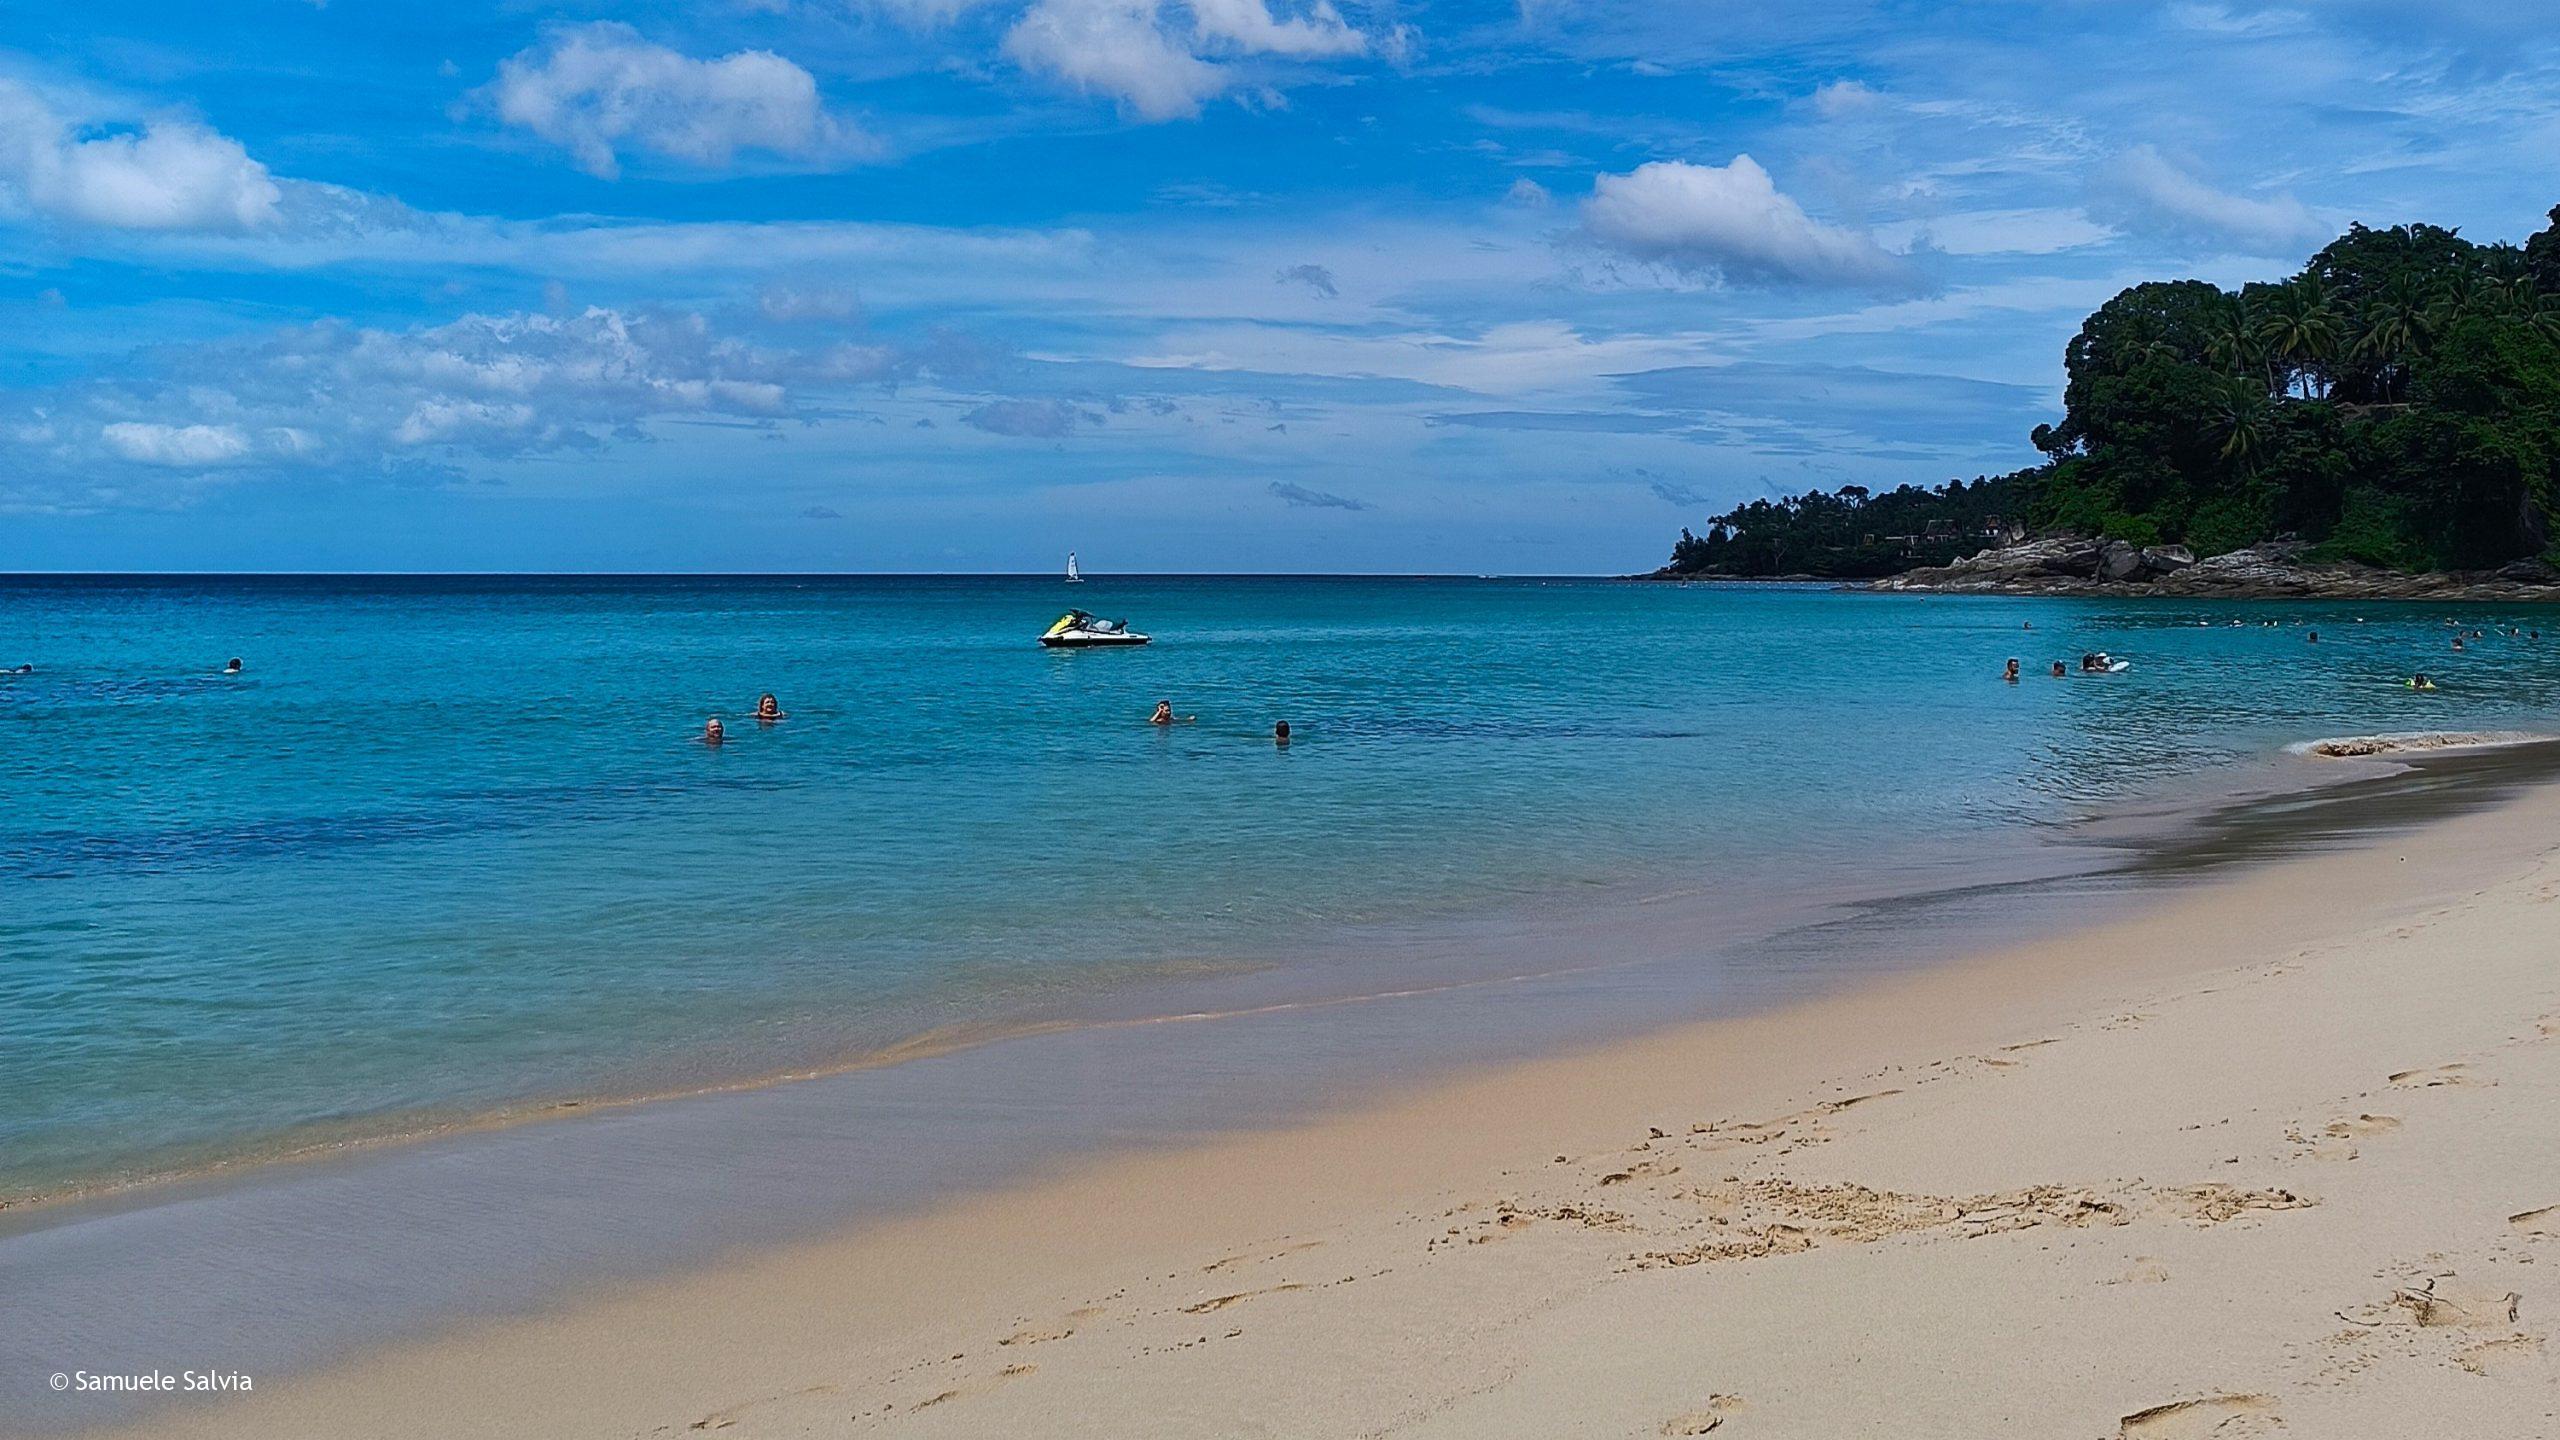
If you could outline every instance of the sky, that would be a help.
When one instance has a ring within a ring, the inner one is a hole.
[[[2431,220],[2483,240],[2524,238],[2560,198],[2560,14],[2509,0],[1973,0],[1512,0],[718,0],[633,4],[396,0],[0,0],[0,570],[1045,571],[1077,549],[1088,571],[1623,573],[1660,564],[1679,529],[1747,499],[1851,482],[1881,488],[2016,469],[2059,402],[2061,348],[2090,308],[2143,279],[2281,277],[2347,224]]]

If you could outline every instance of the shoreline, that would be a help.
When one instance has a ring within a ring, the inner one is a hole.
[[[1210,1022],[1289,1010],[1312,1010],[1585,973],[1634,962],[1621,958],[1566,963],[1544,973],[1514,969],[1434,970],[1393,985],[1258,993],[1249,983],[1273,967],[1267,962],[1238,964],[1222,981],[1160,982],[1135,991],[1136,1008],[1069,1015],[996,1017],[939,1027],[841,1057],[670,1088],[529,1097],[497,1108],[454,1115],[404,1114],[288,1132],[208,1158],[84,1179],[52,1188],[0,1192],[0,1241],[64,1212],[149,1206],[162,1195],[186,1195],[210,1186],[253,1185],[300,1167],[331,1164],[431,1143],[721,1096],[752,1094],[1065,1032]],[[2065,841],[2115,849],[2140,838],[2173,841],[2183,830],[2198,836],[2257,805],[2331,795],[2360,781],[2387,779],[2407,757],[2550,746],[2560,772],[2560,738],[2525,732],[2414,732],[2407,734],[2325,737],[2287,745],[2282,756],[2295,760],[2380,762],[2358,768],[2306,767],[2270,784],[2274,757],[2188,777],[2155,795],[2132,795],[2120,812],[2142,817],[2130,835],[2092,815],[2072,823],[2081,834]],[[1926,885],[1856,890],[1809,905],[1779,908],[1778,932],[1840,911],[1929,900],[1939,891]],[[2047,884],[2133,873],[2111,863],[2057,873],[2027,868],[1995,878],[1993,884]],[[1148,998],[1204,1004],[1147,1006]],[[2206,792],[2221,798],[2202,804],[2193,797]]]
[[[2358,846],[2179,887],[2156,911],[1847,989],[1759,1015],[1681,1025],[1364,1098],[1277,1125],[1182,1144],[1068,1157],[976,1194],[825,1238],[756,1245],[670,1278],[607,1281],[529,1317],[472,1321],[262,1387],[258,1399],[169,1411],[133,1432],[142,1434],[617,1433],[741,1417],[715,1401],[752,1400],[764,1418],[739,1433],[865,1433],[876,1420],[925,1433],[1059,1433],[1035,1417],[1088,1411],[1010,1410],[1038,1390],[1082,1382],[1078,1405],[1135,1399],[1098,1370],[1076,1382],[1057,1361],[1099,1318],[1043,1326],[1031,1312],[1117,1276],[1270,1273],[1271,1284],[1220,1289],[1165,1308],[1149,1323],[1199,1329],[1198,1315],[1303,1308],[1314,1331],[1372,1322],[1356,1281],[1404,1272],[1421,1255],[1524,1254],[1548,1249],[1551,1236],[1616,1252],[1650,1148],[1710,1144],[1740,1157],[1830,1154],[1856,1078],[1945,1064],[1939,1051],[2033,1042],[2023,1032],[2073,1022],[2146,988],[2205,973],[2235,973],[2232,933],[2183,952],[2161,942],[2193,931],[2228,932],[2297,949],[2356,936],[2432,903],[2476,889],[2485,867],[2506,880],[2549,867],[2543,823],[2560,814],[2560,789],[2550,784],[2415,833],[2369,832]],[[1732,1129],[1764,1123],[1726,1116],[1699,1133],[1660,1117],[1704,1105],[1738,1112],[1804,1101],[1794,1141]],[[486,1406],[467,1417],[425,1404],[425,1390],[478,1389],[543,1406],[540,1420]],[[1382,1271],[1318,1276],[1293,1256],[1380,1247]],[[592,1382],[527,1394],[543,1356],[594,1368]],[[1125,1409],[1109,1433],[1216,1433],[1236,1420],[1142,1424]],[[728,1316],[743,1332],[697,1354],[687,1316]],[[1209,1351],[1217,1330],[1174,1337],[1126,1363]],[[1597,1286],[1617,1276],[1704,1273],[1683,1262],[1638,1266],[1621,1254]],[[1492,1195],[1445,1206],[1449,1226],[1415,1226],[1433,1205],[1473,1189]],[[1552,1147],[1570,1191],[1536,1199]],[[1507,1277],[1515,1304],[1531,1298],[1546,1270]],[[1794,1247],[1806,1225],[1753,1233],[1778,1251]],[[988,1342],[982,1332],[998,1318],[1023,1323]],[[924,1376],[943,1388],[911,1396],[899,1388]],[[848,1390],[892,1408],[849,1409]],[[1299,1231],[1334,1227],[1305,1249]]]

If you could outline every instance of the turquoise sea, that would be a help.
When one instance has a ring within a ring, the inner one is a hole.
[[[0,1197],[28,1195],[555,1104],[713,1088],[1040,1024],[1177,1012],[1213,993],[1325,998],[1465,976],[1484,936],[1520,916],[1549,930],[1677,893],[1701,942],[1797,897],[1925,885],[2071,835],[2079,821],[2163,788],[2284,762],[2286,744],[2344,732],[2560,728],[2560,639],[2504,635],[2550,623],[2538,612],[2375,604],[2196,604],[1893,596],[1815,589],[1520,579],[1056,578],[24,578],[0,579],[0,667],[0,694]],[[1033,640],[1069,603],[1128,620],[1158,639],[1139,651],[1051,653]],[[2134,661],[2121,676],[2051,680],[2045,666],[2099,648]],[[766,728],[748,717],[768,689],[790,717]],[[718,750],[693,739],[713,713],[731,730]],[[2489,636],[2452,653],[2448,616]],[[1197,723],[1144,724],[1159,698]],[[2442,688],[2415,695],[2399,682],[2423,668]]]

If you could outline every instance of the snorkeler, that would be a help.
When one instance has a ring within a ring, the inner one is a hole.
[[[761,723],[770,724],[786,718],[786,713],[779,706],[777,697],[769,692],[762,695],[755,710],[755,719]]]
[[[716,716],[707,719],[699,743],[715,747],[723,744],[725,740],[725,731],[722,721]]]

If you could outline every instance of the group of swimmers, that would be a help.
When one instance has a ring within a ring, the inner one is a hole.
[[[2078,671],[2083,674],[2114,674],[2115,660],[2106,652],[2086,652],[2079,658]],[[2020,660],[2013,657],[2006,661],[2003,679],[2009,683],[2019,683],[2022,673]],[[2064,661],[2056,660],[2051,663],[2050,674],[2052,678],[2066,678],[2070,672]]]
[[[775,694],[767,692],[759,698],[753,717],[759,724],[769,726],[787,718],[787,712],[782,710]],[[726,731],[723,721],[716,715],[707,719],[699,739],[700,743],[710,746],[718,746],[725,743]]]
[[[2453,652],[2466,652],[2466,640],[2476,641],[2488,638],[2485,630],[2474,628],[2465,631],[2458,621],[2448,618],[2443,625],[2455,632],[2450,642]],[[2089,652],[2080,657],[2079,672],[2085,674],[2113,673],[2114,661],[2104,652]],[[2498,632],[2506,638],[2540,640],[2540,630],[2502,624]],[[2420,672],[2404,682],[2407,689],[2431,693],[2438,688],[2429,675]],[[2020,660],[2009,658],[2002,678],[2009,683],[2018,683],[2021,677]],[[2069,672],[2064,662],[2057,660],[2052,663],[2050,674],[2055,678],[2064,678]],[[2320,635],[2315,628],[2306,633],[2306,643],[2319,643]],[[2227,623],[2234,628],[2245,626],[2245,621],[2234,617]],[[2269,619],[2260,622],[2265,627],[2276,627],[2280,621]],[[2212,622],[2199,618],[2196,625],[2209,626]],[[2035,629],[2031,621],[2021,627],[2030,631]],[[2355,624],[2365,624],[2363,617],[2356,617]]]
[[[1156,726],[1197,723],[1197,715],[1175,716],[1169,699],[1160,700],[1148,718],[1148,724]],[[1284,748],[1291,744],[1291,725],[1284,719],[1276,722],[1273,728],[1272,735],[1275,745]]]

